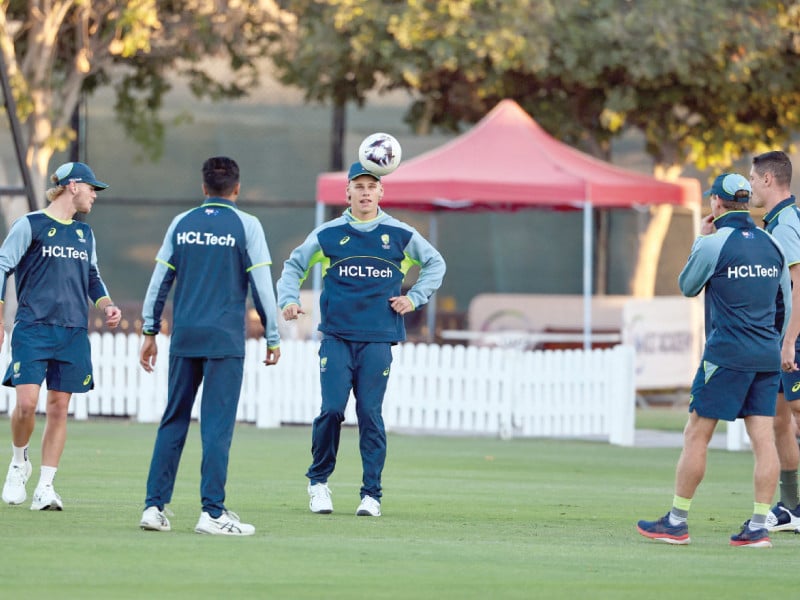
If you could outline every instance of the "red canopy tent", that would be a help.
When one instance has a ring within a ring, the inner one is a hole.
[[[627,208],[657,204],[670,204],[699,210],[700,186],[696,179],[681,179],[677,184],[658,180],[646,175],[618,167],[581,152],[555,139],[547,133],[514,100],[503,100],[470,130],[439,147],[402,163],[396,171],[384,178],[385,195],[381,203],[382,207],[421,211],[464,210],[510,211],[529,208],[584,209],[584,293],[586,300],[584,328],[588,338],[591,316],[592,208]],[[343,203],[346,181],[346,172],[320,174],[317,181],[317,200],[320,205]]]

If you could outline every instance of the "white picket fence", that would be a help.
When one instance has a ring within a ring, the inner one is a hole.
[[[624,344],[607,350],[529,351],[469,346],[402,344],[394,347],[392,371],[384,404],[384,419],[388,430],[515,437],[600,438],[618,445],[633,446],[635,417],[634,350]],[[95,416],[130,417],[142,422],[158,422],[166,404],[169,338],[159,335],[159,354],[154,374],[145,373],[138,364],[139,337],[134,334],[92,334],[91,339],[96,388],[87,394],[75,394],[69,411],[77,420]],[[283,341],[279,365],[264,367],[265,348],[261,342],[249,340],[237,419],[265,428],[286,424],[310,424],[318,413],[320,401],[317,343],[309,341]],[[0,411],[12,411],[15,403],[13,388],[0,388]],[[353,398],[346,411],[346,423],[356,424]],[[8,365],[7,342],[0,352],[2,369]],[[44,391],[38,409],[44,411]],[[195,416],[199,415],[199,399],[195,406]]]

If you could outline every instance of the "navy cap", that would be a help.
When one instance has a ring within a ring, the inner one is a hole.
[[[108,184],[98,181],[90,167],[84,163],[78,162],[71,162],[60,165],[55,173],[58,180],[58,185],[66,185],[71,181],[86,183],[91,186],[96,190],[102,190],[108,188]]]
[[[351,165],[348,174],[348,181],[351,181],[356,178],[362,175],[368,175],[374,178],[378,181],[382,181],[381,180],[380,176],[372,172],[367,169],[358,161]]]
[[[741,175],[733,173],[725,173],[718,176],[714,181],[710,189],[703,194],[705,196],[716,195],[725,201],[732,201],[745,203],[749,201],[752,194],[752,189],[748,180]]]

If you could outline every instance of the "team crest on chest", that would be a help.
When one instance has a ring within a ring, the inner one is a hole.
[[[387,234],[382,234],[380,237],[382,245],[382,248],[388,250],[390,249],[390,236]]]

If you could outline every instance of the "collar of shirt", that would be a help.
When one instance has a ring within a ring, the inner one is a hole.
[[[780,212],[789,206],[794,205],[796,201],[793,194],[786,199],[777,204],[774,208],[764,215],[763,220],[765,226],[769,224]]]

